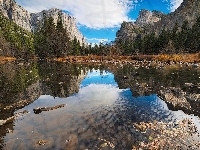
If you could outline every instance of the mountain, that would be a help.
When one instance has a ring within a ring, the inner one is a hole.
[[[141,11],[140,9],[139,16],[135,22],[135,25],[143,27],[144,26],[149,24],[152,25],[157,22],[161,20],[161,18],[162,18],[166,15],[161,12],[157,11],[153,10],[155,11],[151,11],[143,9]]]
[[[184,0],[180,6],[173,12],[168,14],[163,14],[162,12],[145,10],[141,10],[139,14],[139,16],[135,22],[123,22],[120,29],[116,34],[116,41],[119,40],[131,40],[135,39],[136,36],[140,34],[143,35],[154,32],[156,35],[160,34],[163,29],[167,29],[172,30],[176,23],[177,23],[178,27],[181,27],[184,22],[184,21],[188,21],[190,26],[191,27],[195,22],[198,16],[200,16],[200,1],[198,0]]]
[[[54,23],[56,23],[58,18],[58,13],[60,13],[63,20],[63,24],[66,29],[67,32],[72,40],[73,40],[75,36],[78,41],[82,44],[86,44],[86,41],[83,36],[78,29],[76,23],[76,19],[58,9],[55,8],[55,9],[44,10],[40,12],[36,13],[30,13],[22,7],[19,5],[13,0],[0,0],[0,13],[1,11],[3,15],[11,20],[21,27],[29,31],[30,31],[34,32],[35,30],[36,29],[40,27],[44,20],[44,15],[43,17],[44,12],[47,16],[52,16],[54,19]]]
[[[122,40],[120,39],[129,40],[134,40],[134,39],[137,35],[141,33],[145,33],[146,29],[148,26],[152,26],[157,22],[159,21],[166,16],[166,15],[161,12],[157,11],[151,11],[143,9],[139,12],[139,15],[135,22],[126,22],[124,21],[121,26],[120,30],[117,31],[116,36],[116,40]]]

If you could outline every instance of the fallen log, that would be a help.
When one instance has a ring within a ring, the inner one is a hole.
[[[42,112],[43,111],[48,111],[60,108],[64,107],[66,104],[59,104],[61,105],[57,105],[52,107],[38,107],[34,109],[33,110],[35,114],[38,114]]]

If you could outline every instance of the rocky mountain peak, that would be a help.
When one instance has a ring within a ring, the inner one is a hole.
[[[44,20],[44,14],[48,17],[53,17],[55,25],[56,25],[58,18],[58,14],[60,14],[62,18],[64,28],[66,29],[69,35],[69,37],[73,40],[76,36],[76,39],[80,41],[81,44],[86,44],[86,40],[85,40],[83,35],[80,32],[76,24],[76,19],[73,17],[65,13],[61,10],[56,8],[52,8],[48,10],[44,10],[38,13],[32,13],[30,14],[31,18],[31,23],[33,32],[39,27],[40,27]]]
[[[22,7],[20,5],[16,4],[17,3],[13,0],[0,0],[0,11],[3,15],[11,20],[23,28],[29,31],[31,31],[30,17],[30,13]]]
[[[35,30],[41,26],[44,20],[44,15],[43,17],[44,12],[49,18],[49,16],[53,17],[55,25],[57,23],[58,15],[58,13],[60,13],[63,20],[63,24],[66,29],[66,31],[71,39],[73,40],[76,36],[76,38],[81,44],[85,44],[86,45],[87,43],[83,36],[80,32],[77,26],[75,18],[65,13],[61,10],[56,8],[52,8],[48,10],[44,10],[40,12],[36,13],[30,13],[22,7],[19,5],[13,0],[0,0],[0,11],[4,16],[8,18],[14,22],[18,25],[27,30],[30,31],[34,32]]]
[[[179,27],[181,27],[184,21],[188,21],[191,28],[194,23],[195,23],[198,16],[200,16],[200,0],[183,0],[182,4],[178,7],[175,11],[168,14],[164,14],[161,12],[157,11],[141,10],[138,17],[134,23],[130,22],[122,23],[120,30],[116,33],[116,38],[117,40],[121,39],[123,41],[127,39],[129,40],[133,40],[138,34],[142,35],[154,32],[157,36],[163,29],[167,30],[172,30],[176,23],[177,23]]]
[[[156,11],[155,10],[153,11],[148,10],[144,9],[143,9],[139,12],[139,16],[135,22],[135,24],[139,26],[143,26],[149,24],[154,24],[156,22],[160,21],[161,19],[164,15],[162,12]]]

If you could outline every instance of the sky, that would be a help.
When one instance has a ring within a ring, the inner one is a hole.
[[[88,43],[97,43],[101,42],[106,43],[114,40],[116,36],[116,32],[120,29],[120,26],[123,21],[133,22],[137,19],[140,9],[156,10],[160,11],[166,14],[172,12],[179,7],[183,0],[16,0],[17,3],[32,13],[39,12],[45,9],[58,8],[62,10],[66,13],[71,15],[75,17],[77,22],[77,26],[86,39]]]

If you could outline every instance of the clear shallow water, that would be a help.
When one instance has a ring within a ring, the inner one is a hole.
[[[48,70],[55,68],[51,65],[44,73],[39,73],[40,77],[40,82],[33,87],[32,96],[37,91],[39,92],[38,97],[31,103],[21,109],[17,109],[14,113],[22,112],[24,109],[30,112],[19,117],[14,121],[12,122],[11,127],[7,125],[3,129],[1,126],[1,130],[6,129],[9,133],[4,134],[3,138],[4,144],[4,149],[98,149],[101,145],[103,139],[112,143],[115,145],[115,149],[131,149],[133,145],[139,141],[143,141],[148,140],[133,128],[133,123],[138,122],[145,122],[152,121],[175,122],[175,121],[185,117],[192,118],[198,126],[200,121],[198,117],[193,115],[188,115],[181,111],[173,111],[169,110],[167,104],[158,97],[156,93],[145,96],[133,97],[130,88],[120,89],[117,82],[115,80],[115,76],[112,72],[96,69],[92,69],[90,71],[84,67],[75,66],[77,73],[79,69],[78,75],[75,75],[70,72],[71,66],[70,68],[62,66],[57,67],[61,72],[57,72],[55,78],[52,76],[56,73]],[[32,109],[39,107],[52,107],[60,104],[66,104],[65,107],[60,108],[35,114]],[[36,143],[40,140],[44,140],[48,142],[44,145],[40,146]],[[57,91],[57,93],[53,93],[52,91]]]

